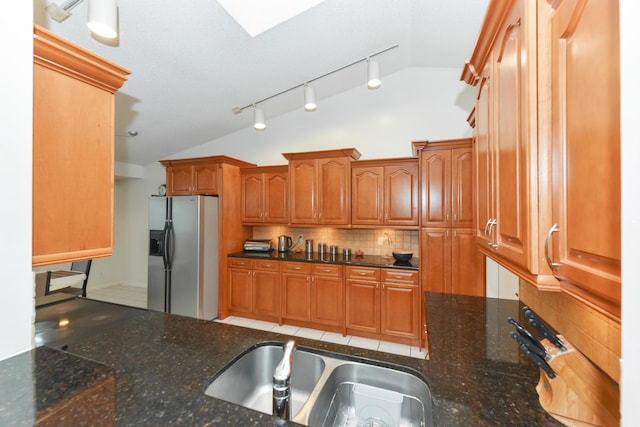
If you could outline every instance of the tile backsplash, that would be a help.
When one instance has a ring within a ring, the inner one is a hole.
[[[384,228],[376,229],[339,229],[326,227],[314,228],[298,228],[282,226],[260,227],[256,225],[253,229],[253,239],[272,239],[272,247],[276,248],[277,236],[284,234],[291,236],[295,245],[299,235],[303,235],[305,240],[310,238],[314,243],[314,251],[317,251],[318,243],[324,243],[328,245],[337,245],[340,251],[344,248],[351,248],[353,252],[361,250],[367,255],[390,255],[389,239],[393,250],[413,251],[414,257],[418,257],[419,239],[419,230],[397,230]],[[304,251],[304,240],[296,245]]]

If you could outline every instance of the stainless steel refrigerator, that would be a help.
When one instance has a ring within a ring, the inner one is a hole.
[[[218,312],[218,197],[210,196],[188,196],[166,197],[151,196],[149,202],[149,245],[148,268],[148,308],[154,310],[208,320],[217,318]]]

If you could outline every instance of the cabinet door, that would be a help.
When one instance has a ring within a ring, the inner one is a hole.
[[[378,225],[382,222],[384,206],[383,204],[384,178],[384,167],[354,167],[352,170],[352,205],[351,218],[352,224],[363,225]]]
[[[344,158],[330,158],[328,159],[318,159],[318,210],[317,219],[320,224],[333,225],[345,225],[349,223],[350,219],[350,181],[351,173],[348,159]]]
[[[495,153],[493,168],[495,184],[495,213],[496,223],[492,230],[492,237],[498,253],[524,267],[530,268],[529,251],[530,210],[534,210],[537,206],[530,206],[530,181],[527,177],[530,170],[533,177],[537,176],[534,163],[530,157],[530,147],[535,146],[537,140],[530,140],[529,132],[534,131],[535,123],[531,124],[531,114],[536,115],[529,107],[530,103],[535,104],[535,87],[531,91],[529,79],[535,79],[535,70],[529,71],[535,64],[534,57],[528,58],[527,53],[528,45],[525,10],[525,0],[514,1],[506,21],[505,27],[496,44],[493,85],[494,103],[495,110],[492,142]]]
[[[173,196],[182,195],[191,195],[193,190],[193,166],[174,166],[167,168],[167,195]]]
[[[451,260],[451,293],[458,294],[476,296],[485,296],[486,292],[484,287],[479,287],[475,275],[475,255],[476,245],[472,229],[452,229]]]
[[[271,223],[278,223],[285,224],[289,222],[289,213],[288,196],[289,192],[288,181],[288,173],[265,173],[264,178],[264,222]]]
[[[451,293],[451,229],[421,229],[421,245],[422,247],[420,259],[423,291],[430,291],[446,293]]]
[[[473,174],[474,178],[475,216],[475,226],[474,233],[480,244],[487,245],[487,230],[492,213],[492,198],[493,190],[491,186],[492,182],[491,177],[491,143],[490,139],[491,131],[490,127],[491,123],[491,103],[490,76],[486,75],[479,83],[478,96],[476,103],[476,118],[475,137],[473,142],[474,158],[474,167]],[[489,74],[489,66],[484,74]]]
[[[255,270],[253,273],[253,309],[254,313],[272,317],[276,320],[279,316],[280,300],[280,273],[277,271],[265,271]]]
[[[384,222],[389,225],[418,225],[418,184],[419,176],[418,171],[419,167],[416,163],[415,165],[405,165],[385,166],[385,172],[384,176],[385,182],[384,187],[385,209]]]
[[[340,277],[331,277],[314,275],[312,285],[311,321],[316,324],[323,325],[327,325],[339,327],[343,325],[344,311],[344,290],[343,279]]]
[[[422,174],[422,227],[448,227],[451,223],[450,215],[451,197],[451,150],[438,150],[436,151],[423,151],[421,160]]]
[[[380,307],[379,282],[346,279],[346,326],[351,329],[374,333],[380,333]]]
[[[264,216],[263,212],[264,201],[263,196],[264,174],[260,173],[248,173],[241,176],[242,188],[242,207],[241,212],[242,218],[242,222],[251,223],[258,223],[262,222]]]
[[[469,228],[473,228],[473,157],[470,149],[462,148],[451,150],[451,195],[452,227]]]
[[[317,222],[317,198],[318,186],[316,168],[316,159],[305,159],[303,160],[291,160],[289,168],[291,204],[290,213],[291,224],[313,224]]]
[[[113,106],[112,94],[50,68],[34,65],[33,149],[33,217],[32,221],[33,237],[33,265],[43,265],[81,258],[93,258],[111,255],[113,243]],[[3,146],[10,146],[10,138],[5,135]],[[6,200],[3,205],[9,209],[12,202]],[[10,162],[10,154],[5,159]]]
[[[419,288],[415,285],[407,285],[391,283],[382,283],[381,311],[381,331],[383,334],[407,338],[418,338],[419,322]]]
[[[194,186],[193,193],[200,195],[218,195],[217,175],[218,164],[214,165],[197,165],[193,166],[193,174]]]
[[[620,267],[621,263],[620,192],[620,128],[619,23],[618,0],[595,0],[590,2],[569,1],[559,2],[552,14],[552,56],[553,172],[553,219],[559,230],[553,237],[553,259],[559,266],[554,271],[560,280],[562,289],[590,302],[619,320],[620,313],[621,290]]]
[[[252,311],[252,277],[251,270],[247,269],[240,269],[232,268],[228,270],[228,306],[230,311],[240,313],[246,313],[250,314]]]
[[[310,276],[305,275],[282,273],[282,303],[281,307],[283,319],[309,322],[311,318],[311,295]]]

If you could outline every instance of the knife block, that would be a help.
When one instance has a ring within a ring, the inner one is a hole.
[[[562,351],[546,339],[541,340],[550,358],[547,362],[558,376],[552,379],[541,369],[540,374],[540,380],[536,387],[542,407],[552,416],[564,424],[570,426],[620,426],[619,397],[619,386],[568,342],[564,337],[558,336],[565,344],[567,351]]]

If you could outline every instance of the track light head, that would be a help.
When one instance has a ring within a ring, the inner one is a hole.
[[[118,10],[116,0],[89,0],[88,10],[89,9],[87,25],[92,32],[100,36],[107,38],[112,39],[117,37],[118,15]]]
[[[368,89],[373,90],[377,89],[381,86],[380,73],[380,67],[378,62],[368,60],[368,76],[367,85]]]
[[[305,111],[311,112],[317,110],[317,105],[315,99],[315,89],[312,87],[305,84],[304,87],[304,107]]]
[[[255,129],[260,131],[266,129],[266,124],[265,120],[264,111],[261,109],[254,106],[254,127]]]

